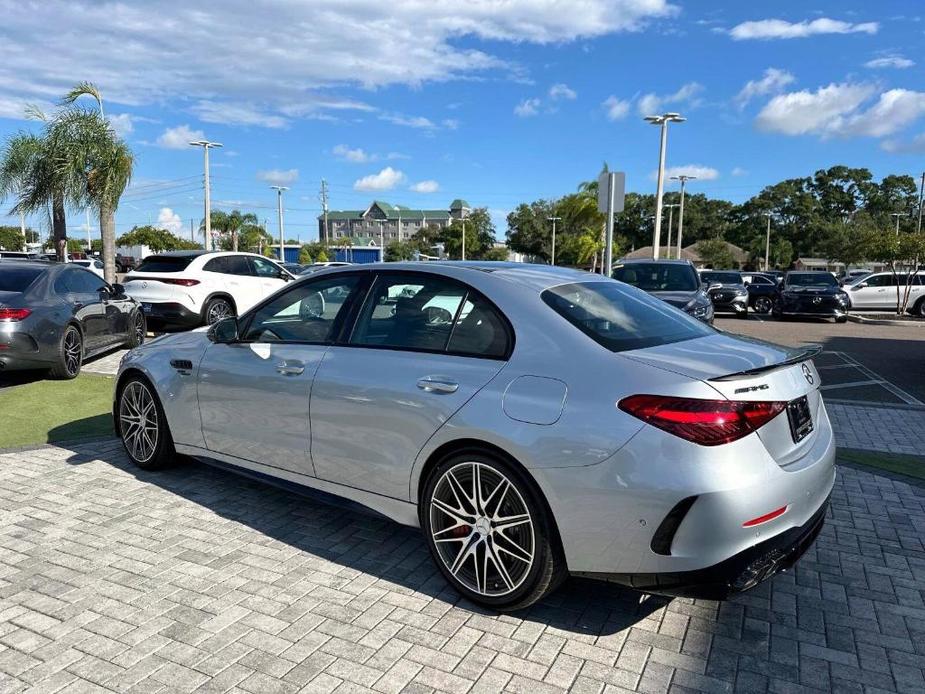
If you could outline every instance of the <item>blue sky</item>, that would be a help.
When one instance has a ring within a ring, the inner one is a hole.
[[[331,209],[359,209],[375,198],[416,207],[443,208],[456,196],[490,209],[503,238],[506,213],[520,202],[565,194],[597,174],[603,161],[627,173],[627,190],[654,192],[659,132],[641,119],[653,111],[679,111],[689,120],[670,129],[667,167],[699,176],[689,189],[741,202],[764,185],[838,163],[868,167],[877,175],[925,171],[925,19],[925,7],[913,0],[740,3],[684,0],[488,0],[468,2],[342,0],[200,3],[163,0],[115,3],[0,0],[5,61],[0,67],[0,138],[33,125],[20,116],[27,102],[47,108],[77,80],[93,80],[102,90],[108,117],[136,151],[136,176],[117,213],[117,234],[137,224],[159,223],[188,236],[190,220],[202,218],[202,155],[185,142],[204,137],[226,145],[212,154],[212,195],[215,208],[254,211],[276,230],[273,182],[291,186],[285,198],[287,236],[316,237],[320,179],[329,181]],[[71,236],[83,237],[84,213],[74,210],[70,216]]]

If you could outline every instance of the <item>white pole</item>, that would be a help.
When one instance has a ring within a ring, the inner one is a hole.
[[[24,242],[23,251],[28,253],[28,239],[26,235],[26,231],[24,213],[20,212],[20,221],[21,231],[23,238]]]
[[[278,258],[280,263],[285,262],[285,256],[284,251],[285,247],[284,240],[284,226],[283,219],[282,196],[283,191],[288,190],[288,187],[282,186],[271,186],[271,188],[276,190],[278,194],[278,216],[279,238],[280,243],[279,248],[279,254]]]
[[[211,235],[211,212],[210,189],[209,152],[209,145],[203,146],[204,154],[204,216],[205,222],[206,250],[211,250],[214,248]]]
[[[556,222],[562,218],[555,215],[547,218],[548,220],[552,222],[552,235],[551,256],[551,260],[550,264],[554,266],[556,263]]]
[[[772,213],[765,213],[767,220],[766,240],[765,259],[765,272],[767,272],[769,268],[769,245],[770,239],[771,223]]]
[[[92,247],[91,237],[90,230],[90,212],[88,207],[85,211],[86,213],[86,222],[87,244],[87,253],[89,257]]]
[[[466,241],[465,224],[465,219],[463,218],[461,219],[462,225],[462,239],[461,256],[461,260],[466,261],[465,245]]]
[[[679,220],[677,245],[677,259],[681,258],[684,211],[685,189],[686,177],[681,177],[680,203],[679,204]]]
[[[608,196],[607,213],[603,269],[605,276],[611,277],[612,273],[613,229],[614,222],[613,220],[615,201],[614,197],[615,193],[615,174],[611,172],[608,176]]]
[[[672,204],[667,206],[669,209],[669,213],[668,232],[666,246],[667,251],[666,256],[669,259],[671,254],[672,238],[673,210],[677,205]]]
[[[657,177],[656,212],[656,217],[653,235],[653,258],[658,260],[660,252],[660,235],[662,212],[662,205],[664,181],[664,174],[667,139],[667,119],[663,119],[661,125],[660,150]]]

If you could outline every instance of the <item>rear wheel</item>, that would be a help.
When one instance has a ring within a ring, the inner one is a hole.
[[[129,379],[120,390],[118,402],[119,432],[126,451],[133,462],[142,469],[153,470],[165,467],[173,461],[175,452],[172,439],[162,407],[150,383],[138,375]]]
[[[438,567],[455,589],[472,601],[500,610],[515,610],[524,608],[539,600],[558,586],[565,577],[565,563],[557,551],[545,506],[518,470],[496,458],[477,453],[455,455],[439,464],[432,473],[424,490],[422,520],[429,547]]]
[[[211,325],[227,317],[234,315],[234,310],[229,300],[223,297],[214,297],[207,302],[204,311],[204,321],[206,325]]]
[[[769,297],[759,296],[754,301],[753,310],[757,313],[762,314],[766,314],[770,312],[772,308],[772,303]]]
[[[135,310],[130,317],[129,334],[127,342],[128,349],[132,349],[141,345],[145,339],[147,331],[147,327],[145,318],[141,311]]]
[[[915,316],[925,318],[925,297],[921,298],[915,303],[911,312]]]
[[[62,380],[69,380],[75,378],[80,372],[84,355],[82,335],[75,325],[68,325],[63,333],[59,347],[58,362],[48,371],[51,378]]]

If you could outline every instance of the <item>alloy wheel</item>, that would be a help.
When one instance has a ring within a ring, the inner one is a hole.
[[[753,307],[756,312],[764,314],[769,312],[773,306],[769,298],[764,297],[760,297],[755,300],[754,307]]]
[[[119,411],[121,434],[128,451],[135,460],[144,463],[151,459],[156,451],[159,434],[157,407],[150,391],[144,384],[138,381],[131,381],[122,392]]]
[[[526,503],[514,483],[496,468],[479,462],[464,462],[456,465],[446,471],[435,485],[430,504],[430,529],[437,554],[451,575],[468,589],[482,596],[497,597],[510,594],[524,583],[535,561],[535,541],[534,522]]]
[[[64,339],[64,363],[66,371],[69,376],[75,376],[79,372],[82,360],[82,341],[79,332],[73,328],[69,328],[65,334]]]
[[[215,323],[224,318],[228,317],[232,314],[230,305],[225,301],[220,299],[212,302],[209,308],[207,316],[207,320],[210,325]]]
[[[136,312],[133,319],[133,329],[136,345],[141,345],[144,341],[146,334],[146,330],[144,318],[141,314]]]

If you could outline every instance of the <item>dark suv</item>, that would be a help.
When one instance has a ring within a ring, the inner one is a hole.
[[[849,296],[840,288],[834,275],[824,271],[789,271],[785,275],[778,292],[772,312],[774,317],[779,319],[797,316],[830,317],[839,323],[846,323],[850,304]]]
[[[686,260],[656,260],[625,260],[615,265],[612,277],[643,290],[686,312],[690,315],[704,322],[712,324],[714,317],[714,308],[706,289],[692,263]]]

